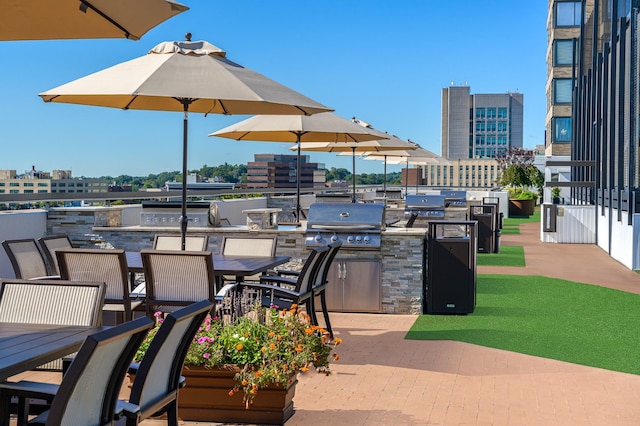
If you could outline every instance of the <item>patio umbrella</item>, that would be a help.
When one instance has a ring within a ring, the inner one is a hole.
[[[373,131],[332,113],[320,113],[312,116],[255,116],[210,134],[209,136],[215,136],[241,140],[283,142],[294,142],[298,148],[301,143],[318,142],[326,143],[330,142],[339,143],[358,143],[381,138]],[[299,149],[297,154],[296,191],[296,218],[300,220],[300,191],[301,157]]]
[[[332,110],[254,71],[248,69],[227,59],[225,51],[205,41],[191,41],[191,34],[187,33],[187,42],[165,42],[156,46],[145,56],[122,63],[39,94],[45,102],[59,102],[129,109],[183,112],[182,213],[181,221],[182,245],[184,249],[187,224],[186,206],[187,190],[187,181],[188,112],[223,114],[311,114]]]
[[[399,151],[389,152],[388,158],[384,159],[390,164],[399,164],[406,163],[407,171],[409,168],[409,164],[417,165],[438,164],[450,164],[450,161],[432,152],[421,147],[417,144],[415,144],[417,149],[409,151]],[[408,193],[408,174],[405,183],[405,194]],[[379,156],[378,153],[369,153],[368,156],[372,157]],[[417,182],[416,184],[416,193],[417,191]]]
[[[170,18],[189,9],[182,4],[167,0],[8,0],[1,0],[2,11],[0,18],[0,40],[24,40],[118,38],[139,39],[152,28]]]
[[[290,148],[293,150],[300,150],[324,152],[351,153],[352,159],[352,202],[355,203],[356,199],[355,170],[355,152],[376,152],[391,151],[401,149],[412,149],[414,145],[396,138],[392,139],[378,139],[370,141],[356,142],[313,143],[315,142],[303,143],[298,146]],[[384,132],[374,131],[378,138],[386,136],[390,136],[383,133]]]

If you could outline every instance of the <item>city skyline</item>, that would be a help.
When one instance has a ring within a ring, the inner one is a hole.
[[[154,28],[139,41],[117,40],[86,40],[0,43],[0,51],[8,65],[3,67],[0,138],[4,146],[0,169],[29,170],[33,164],[38,170],[71,169],[74,176],[128,175],[139,176],[180,169],[181,113],[128,111],[97,107],[45,104],[36,94],[75,79],[140,56],[162,41],[181,39],[187,31],[226,50],[229,59],[258,72],[336,110],[344,118],[358,117],[376,128],[419,143],[424,147],[440,155],[441,88],[469,84],[475,93],[502,93],[517,91],[525,96],[524,147],[531,148],[544,142],[545,93],[546,11],[543,4],[499,1],[481,4],[465,0],[464,5],[409,1],[400,6],[379,2],[301,4],[288,1],[266,4],[250,1],[221,4],[183,1],[192,9]],[[189,115],[189,169],[225,164],[246,164],[256,153],[288,154],[290,144],[228,141],[206,135],[249,116]],[[330,154],[311,153],[311,161],[333,167],[350,169],[350,159]],[[360,160],[357,173],[381,173],[382,163]]]

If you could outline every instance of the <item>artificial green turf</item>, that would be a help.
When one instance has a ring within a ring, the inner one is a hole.
[[[531,216],[525,217],[507,217],[503,219],[503,226],[511,226],[518,225],[522,223],[540,222],[540,209],[536,208]]]
[[[537,276],[489,275],[477,275],[477,303],[474,313],[466,315],[420,315],[405,338],[417,340],[451,340],[465,342],[584,365],[640,375],[640,295],[632,294],[596,286]]]
[[[477,266],[508,266],[525,267],[524,247],[520,246],[500,246],[500,253],[477,253]]]
[[[518,226],[502,226],[504,227],[500,230],[501,234],[520,234],[520,230]]]

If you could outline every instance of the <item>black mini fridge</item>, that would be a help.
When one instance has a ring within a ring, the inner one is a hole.
[[[477,246],[477,221],[430,221],[428,230],[426,244],[426,258],[424,262],[426,270],[423,288],[423,314],[466,314],[473,313],[476,305],[476,268]]]

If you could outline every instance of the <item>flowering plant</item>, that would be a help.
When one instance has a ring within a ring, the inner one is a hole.
[[[241,371],[235,375],[236,385],[228,394],[244,391],[244,399],[247,408],[259,390],[271,384],[287,385],[298,372],[307,372],[312,366],[319,372],[329,375],[329,357],[334,346],[340,344],[341,338],[331,339],[327,331],[311,324],[309,316],[294,305],[291,309],[261,308],[256,305],[247,316],[240,317],[230,324],[225,324],[219,318],[208,316],[200,327],[196,334],[185,359],[185,366],[203,366],[207,368],[232,364],[240,365]],[[135,360],[140,361],[162,322],[162,314],[156,313],[156,327],[150,331],[147,337],[136,353]],[[333,354],[332,359],[337,360],[338,356]]]

